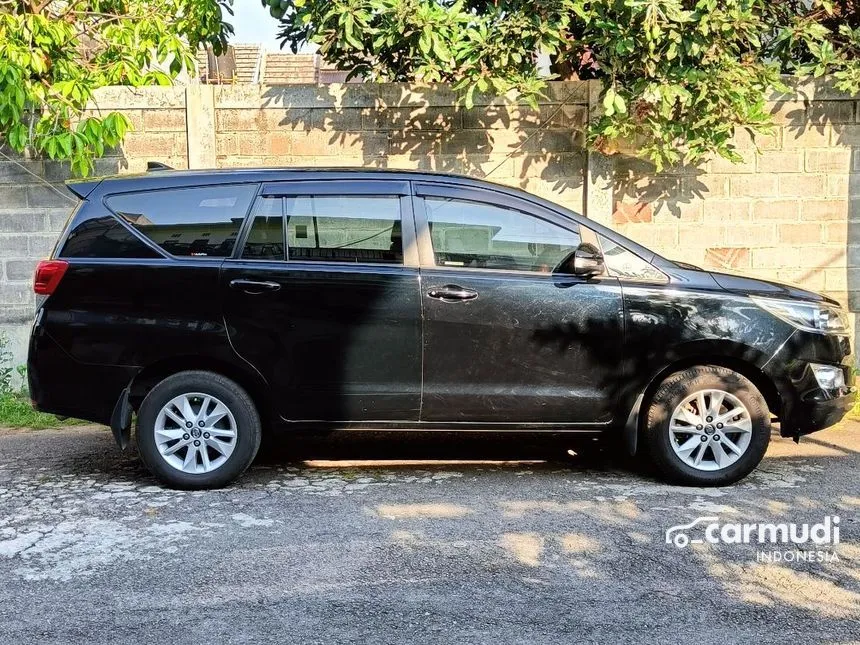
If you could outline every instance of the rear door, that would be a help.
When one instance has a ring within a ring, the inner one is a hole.
[[[617,279],[605,276],[588,279],[551,272],[583,239],[594,235],[573,221],[524,200],[491,190],[415,183],[415,212],[422,266],[422,295],[425,319],[422,421],[451,422],[599,424],[611,421],[621,367],[623,339],[621,290]]]
[[[264,185],[246,225],[239,251],[222,267],[221,284],[228,330],[236,351],[260,371],[271,385],[277,414],[290,421],[416,421],[419,413],[421,376],[421,310],[418,261],[408,182],[365,180],[353,181],[278,182]]]

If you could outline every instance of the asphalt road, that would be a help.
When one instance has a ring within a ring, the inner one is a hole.
[[[776,438],[759,471],[740,484],[724,489],[672,488],[624,462],[565,460],[557,443],[486,435],[467,440],[446,436],[350,436],[269,446],[264,457],[235,486],[221,491],[186,493],[162,489],[142,469],[133,454],[121,455],[104,429],[76,427],[57,431],[0,431],[0,643],[338,643],[583,643],[594,642],[799,643],[860,641],[860,424],[820,432],[799,445]],[[825,562],[756,562],[759,545],[692,544],[683,549],[665,543],[665,529],[710,514],[725,522],[821,522],[825,515],[839,515],[840,544],[826,548]]]

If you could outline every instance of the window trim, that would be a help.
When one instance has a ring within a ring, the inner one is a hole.
[[[316,266],[359,267],[418,268],[420,264],[412,200],[408,190],[408,182],[393,182],[389,180],[374,181],[370,193],[359,189],[367,182],[359,181],[344,182],[333,180],[278,182],[277,185],[289,185],[291,192],[283,192],[281,188],[267,192],[266,187],[273,184],[264,184],[255,196],[240,233],[234,253],[229,259],[244,262],[278,263],[286,268],[303,264]],[[402,240],[403,261],[399,263],[383,262],[346,262],[300,259],[290,259],[289,254],[288,226],[286,219],[286,199],[300,195],[337,197],[360,196],[374,197],[379,196],[397,198],[399,203]],[[252,226],[254,205],[262,198],[281,198],[284,241],[284,259],[258,258],[243,258],[242,254]],[[394,191],[387,190],[385,185],[394,186]],[[407,192],[402,194],[404,186]]]
[[[128,190],[112,192],[101,196],[101,205],[118,221],[142,241],[158,252],[166,259],[172,259],[182,261],[190,259],[196,262],[205,261],[217,261],[222,262],[234,257],[239,247],[239,240],[243,238],[243,233],[249,225],[249,215],[259,195],[261,186],[260,182],[236,181],[237,182],[208,183],[163,187],[149,188],[141,190]],[[107,200],[115,196],[155,192],[159,193],[171,190],[179,190],[230,186],[257,186],[246,210],[237,233],[236,241],[231,253],[225,256],[184,256],[174,255],[149,238],[140,231],[108,205]]]
[[[560,277],[557,273],[522,270],[484,268],[478,267],[462,267],[437,264],[433,248],[430,228],[425,206],[425,198],[439,197],[487,205],[509,210],[513,210],[566,230],[577,235],[583,241],[582,224],[572,220],[564,220],[557,214],[527,201],[506,195],[495,194],[492,190],[428,184],[416,184],[413,199],[413,206],[418,237],[418,246],[422,268],[431,268],[435,270],[460,272],[465,271],[489,275],[498,275]],[[604,273],[601,277],[609,277]],[[570,278],[577,279],[575,275]]]

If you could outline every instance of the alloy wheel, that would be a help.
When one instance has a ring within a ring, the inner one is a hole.
[[[752,437],[752,419],[746,406],[733,394],[719,389],[706,389],[690,394],[675,409],[669,422],[669,440],[674,453],[687,465],[700,471],[712,471],[721,470],[732,465],[746,452]]]
[[[224,403],[212,395],[196,392],[178,395],[162,407],[156,419],[154,432],[157,449],[164,461],[177,470],[192,474],[208,473],[222,466],[229,458],[236,446],[237,436],[237,425],[233,414]]]

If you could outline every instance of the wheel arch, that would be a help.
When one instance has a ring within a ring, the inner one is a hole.
[[[137,373],[129,385],[129,401],[134,410],[138,411],[143,400],[148,392],[163,379],[180,372],[194,370],[210,371],[230,379],[246,390],[254,403],[264,428],[268,427],[272,420],[270,395],[267,382],[260,375],[252,370],[227,361],[212,357],[196,355],[185,355],[172,357],[158,361],[146,366]]]
[[[700,365],[712,365],[730,369],[749,379],[762,395],[772,415],[781,417],[785,401],[778,384],[762,369],[769,357],[760,351],[745,345],[729,341],[716,343],[710,342],[703,346],[692,344],[659,366],[652,370],[645,380],[640,382],[631,400],[625,404],[622,418],[627,419],[622,431],[626,448],[630,454],[636,454],[638,447],[638,436],[642,431],[646,410],[659,386],[669,375],[688,368]]]

